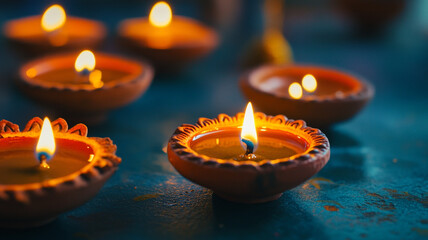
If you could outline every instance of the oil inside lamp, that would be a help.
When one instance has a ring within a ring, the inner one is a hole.
[[[242,128],[240,137],[241,137],[242,146],[246,148],[246,151],[244,155],[239,157],[243,158],[242,157],[248,160],[256,158],[256,156],[254,153],[257,148],[258,144],[258,141],[256,127],[255,123],[253,110],[251,102],[250,101],[247,105],[246,109]]]
[[[149,15],[149,20],[150,24],[156,27],[162,28],[167,26],[171,23],[172,17],[172,11],[167,2],[161,1],[162,2],[157,2],[152,8]]]
[[[102,80],[102,73],[100,70],[96,70],[95,68],[96,64],[95,56],[92,52],[88,50],[83,50],[76,59],[75,64],[75,69],[79,76],[85,78],[85,80],[90,82],[93,86],[95,88],[101,88],[104,84]]]
[[[36,146],[37,159],[39,160],[41,169],[49,169],[50,167],[47,163],[53,156],[55,153],[56,147],[55,140],[51,123],[47,117],[45,117],[43,123],[39,139]]]
[[[66,21],[66,14],[62,6],[55,4],[48,8],[44,13],[41,19],[41,26],[44,31],[48,34],[48,38],[50,42],[53,46],[64,46],[67,42],[67,35],[61,29],[64,25]]]

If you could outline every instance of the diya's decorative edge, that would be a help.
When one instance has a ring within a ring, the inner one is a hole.
[[[100,88],[85,88],[74,85],[54,85],[32,81],[32,78],[28,77],[26,73],[30,68],[38,62],[41,62],[59,57],[65,57],[74,56],[74,52],[65,53],[53,54],[49,55],[26,62],[19,70],[20,82],[25,85],[29,87],[47,90],[67,91],[76,92],[88,92],[101,91],[118,88],[131,83],[147,81],[148,86],[150,84],[153,78],[154,74],[154,70],[152,66],[148,63],[144,61],[132,59],[112,54],[100,53],[98,51],[96,57],[106,57],[108,58],[121,57],[121,60],[132,62],[141,66],[141,73],[135,74],[131,76],[125,77],[129,79],[128,81],[115,81],[109,84],[105,84]]]
[[[29,204],[32,195],[40,195],[45,191],[50,192],[63,186],[72,187],[86,186],[93,178],[100,178],[105,174],[116,169],[121,162],[121,158],[117,157],[115,154],[117,148],[110,138],[87,137],[88,128],[83,124],[78,124],[69,129],[66,120],[59,118],[52,122],[52,127],[56,135],[67,134],[68,139],[79,141],[86,140],[84,142],[91,146],[97,145],[102,148],[98,153],[94,148],[94,159],[84,167],[77,171],[64,177],[47,180],[43,182],[36,183],[9,185],[0,185],[0,200],[9,201],[15,200],[24,204]],[[6,120],[0,120],[0,138],[17,137],[23,137],[27,134],[34,135],[41,131],[43,120],[36,116],[27,123],[23,131],[20,130],[18,125]]]
[[[265,168],[269,168],[273,166],[286,167],[293,165],[315,161],[324,157],[329,154],[329,142],[326,136],[318,129],[307,127],[305,121],[301,120],[295,120],[289,119],[283,115],[271,116],[256,111],[255,116],[256,122],[261,121],[290,129],[299,130],[306,136],[306,140],[309,145],[305,152],[285,158],[273,160],[265,160],[258,162],[248,161],[225,160],[213,158],[203,155],[198,154],[189,147],[189,140],[196,134],[206,129],[211,129],[223,126],[238,126],[242,125],[244,117],[244,113],[239,113],[232,117],[226,114],[221,114],[216,118],[212,119],[206,118],[200,118],[196,124],[184,124],[178,127],[170,139],[169,144],[172,151],[181,158],[195,163],[199,163],[203,165],[215,167],[230,168],[241,168],[259,170]]]

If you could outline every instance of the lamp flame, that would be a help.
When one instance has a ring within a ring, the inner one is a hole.
[[[250,153],[252,153],[257,148],[258,142],[257,132],[256,129],[254,116],[253,109],[251,102],[250,101],[247,105],[246,109],[242,128],[241,133],[241,142],[245,143],[246,144],[247,152],[250,147],[254,148],[253,149]]]
[[[87,71],[88,73],[92,72],[95,68],[96,63],[94,54],[89,50],[85,50],[80,53],[75,62],[75,70],[78,72]]]
[[[303,77],[302,82],[303,89],[308,92],[313,92],[315,91],[317,87],[317,83],[316,79],[313,75],[309,74],[308,74]]]
[[[290,96],[295,99],[300,99],[302,97],[303,93],[302,88],[300,84],[296,82],[292,83],[289,87],[288,91]]]
[[[36,148],[37,157],[40,162],[41,160],[41,164],[44,164],[46,169],[50,167],[46,164],[46,160],[50,160],[54,154],[55,152],[56,147],[55,140],[51,123],[47,117],[45,117],[43,123],[39,139]]]
[[[167,2],[161,1],[155,4],[152,8],[149,15],[149,21],[153,26],[158,27],[164,27],[168,26],[171,22],[172,18],[172,11],[170,7]]]
[[[41,20],[41,25],[43,29],[47,32],[51,32],[62,27],[65,23],[66,19],[66,14],[61,5],[56,4],[51,6],[44,12],[44,13]]]

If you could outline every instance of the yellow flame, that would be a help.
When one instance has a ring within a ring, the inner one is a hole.
[[[149,21],[153,26],[160,27],[164,27],[168,26],[171,22],[172,18],[172,11],[170,7],[167,2],[161,1],[155,4],[152,8],[149,15]]]
[[[39,153],[37,154],[42,153],[46,154],[48,159],[54,155],[56,147],[55,142],[55,140],[51,123],[47,117],[45,117],[43,123],[40,136],[36,147],[36,152]]]
[[[288,91],[290,96],[295,99],[300,99],[302,97],[303,93],[302,88],[300,84],[296,82],[292,83],[289,87]]]
[[[51,32],[62,27],[65,23],[66,19],[66,14],[61,5],[56,4],[51,6],[44,12],[44,13],[41,20],[41,25],[44,30],[48,32]]]
[[[94,70],[96,63],[94,54],[89,50],[85,50],[80,53],[75,62],[75,69],[77,72],[81,72],[85,70],[89,71],[90,72]]]
[[[89,75],[89,81],[93,86],[95,88],[99,88],[103,87],[104,83],[102,80],[102,72],[99,70],[93,70]]]
[[[303,89],[307,91],[308,92],[313,92],[315,91],[317,87],[317,83],[316,79],[313,75],[309,74],[308,74],[303,77],[302,82]]]
[[[242,128],[241,133],[241,139],[246,139],[250,141],[254,144],[254,148],[256,148],[258,143],[258,140],[254,117],[253,108],[251,103],[250,101],[247,105],[246,109]]]

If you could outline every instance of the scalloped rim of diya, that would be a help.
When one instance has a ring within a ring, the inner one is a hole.
[[[284,114],[291,115],[296,118],[303,118],[302,116],[293,116],[300,114],[293,114],[289,111],[281,110],[285,105],[301,103],[306,105],[311,104],[317,104],[318,107],[323,104],[334,103],[347,104],[350,108],[353,103],[357,104],[353,113],[338,121],[331,119],[328,122],[320,124],[316,121],[312,123],[308,117],[303,119],[313,124],[325,127],[337,122],[345,121],[353,116],[364,107],[367,102],[373,98],[375,91],[372,84],[353,74],[343,71],[336,70],[331,68],[321,66],[309,65],[299,65],[291,64],[289,65],[267,65],[256,68],[244,74],[240,79],[240,87],[246,97],[252,101],[255,106],[259,107],[261,111],[271,112],[261,107],[255,97],[260,98],[269,98],[271,102],[274,102],[274,107],[278,109],[272,114]],[[303,96],[299,99],[295,99],[286,94],[281,95],[271,92],[265,91],[256,86],[255,79],[265,79],[272,76],[279,75],[286,75],[291,73],[297,75],[313,74],[317,79],[318,84],[322,84],[322,77],[319,76],[332,74],[336,76],[334,80],[348,86],[350,90],[342,92],[343,96],[338,96],[334,94],[328,94],[320,96],[316,95]],[[299,110],[305,112],[303,105]]]
[[[12,219],[12,216],[6,216],[7,220],[0,220],[0,227],[22,228],[39,226],[47,223],[54,219],[58,214],[76,207],[87,201],[95,195],[107,179],[116,171],[118,166],[121,162],[121,158],[115,156],[116,148],[110,138],[87,137],[87,127],[83,124],[78,124],[68,130],[68,123],[64,119],[60,118],[52,122],[52,127],[55,133],[55,138],[81,142],[92,148],[94,158],[79,170],[61,177],[49,179],[41,182],[18,184],[0,184],[0,200],[5,204],[11,205],[11,210],[13,217],[14,210],[18,214],[23,214],[13,208],[18,206],[24,208],[31,207],[32,203],[37,200],[46,196],[53,199],[60,194],[68,193],[79,190],[83,188],[91,192],[88,196],[79,196],[79,201],[75,204],[66,203],[67,207],[58,207],[62,204],[59,202],[49,210],[57,213],[50,216],[41,216],[40,219],[28,212],[23,215],[29,219]],[[43,122],[40,118],[36,117],[27,123],[23,131],[19,131],[19,126],[6,120],[0,120],[0,139],[17,138],[38,138]],[[8,214],[2,210],[3,216]],[[88,190],[90,187],[95,187],[95,189]]]
[[[82,45],[87,39],[91,39],[91,44],[95,44],[101,42],[105,38],[107,33],[107,29],[104,24],[100,21],[80,17],[70,16],[67,15],[66,25],[68,20],[68,22],[83,22],[92,24],[94,29],[98,31],[89,31],[90,35],[80,36],[75,36],[75,41],[69,43],[59,47],[83,46]],[[7,39],[15,41],[26,44],[39,45],[44,45],[48,46],[47,42],[43,44],[36,42],[29,36],[28,37],[16,36],[16,34],[12,34],[13,30],[12,29],[14,24],[22,24],[26,22],[32,22],[34,21],[40,23],[41,21],[42,15],[34,15],[10,20],[6,22],[3,26],[3,34]],[[86,46],[89,44],[84,44]]]
[[[127,67],[132,68],[126,72],[130,74],[116,80],[104,83],[103,87],[99,88],[95,88],[90,86],[84,86],[72,84],[66,84],[42,81],[38,81],[30,77],[26,74],[29,69],[36,68],[41,71],[36,74],[42,74],[53,69],[65,69],[74,67],[74,63],[78,55],[77,51],[72,53],[68,53],[56,54],[43,57],[30,61],[21,67],[19,72],[20,78],[25,83],[31,86],[49,89],[77,91],[100,91],[120,87],[124,85],[139,81],[147,81],[151,82],[154,74],[154,70],[148,63],[131,59],[117,55],[96,52],[96,59],[97,63],[96,68],[97,70],[101,64],[102,68],[108,67],[109,70],[125,71],[121,68],[117,68],[117,64],[127,65]],[[57,66],[55,68],[49,65]]]
[[[330,146],[327,137],[318,129],[307,127],[305,121],[287,119],[284,115],[270,116],[260,112],[256,112],[254,116],[257,125],[263,124],[268,125],[267,129],[273,129],[286,132],[301,138],[306,141],[305,150],[292,156],[273,160],[263,160],[258,162],[249,160],[238,161],[231,159],[229,160],[214,158],[198,153],[190,147],[193,137],[200,134],[218,130],[222,128],[239,127],[243,125],[244,113],[239,113],[232,117],[225,114],[221,114],[215,119],[202,118],[195,124],[184,124],[178,127],[170,139],[168,145],[168,153],[169,159],[172,164],[183,176],[196,183],[213,190],[217,194],[223,198],[231,201],[245,203],[260,203],[274,200],[280,197],[284,191],[293,188],[302,183],[318,172],[328,161],[330,156]],[[299,182],[294,182],[290,179],[292,185],[278,183],[277,189],[272,191],[267,195],[257,195],[250,197],[253,193],[247,193],[249,196],[232,196],[220,193],[222,188],[228,188],[228,186],[215,186],[216,179],[213,179],[200,183],[196,172],[189,176],[183,173],[178,161],[187,164],[195,164],[196,168],[207,169],[211,171],[218,171],[218,176],[221,176],[221,170],[236,171],[236,179],[240,178],[239,174],[247,174],[251,172],[258,176],[265,174],[269,174],[273,169],[280,171],[285,171],[293,169],[297,171],[301,167],[310,164],[314,165],[314,171],[305,176]]]

